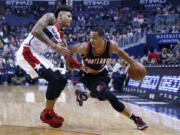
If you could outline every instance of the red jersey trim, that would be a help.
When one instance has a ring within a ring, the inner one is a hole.
[[[57,22],[55,25],[55,27],[56,27],[62,41],[64,38],[64,32],[62,32],[61,33],[60,28]]]
[[[112,51],[111,46],[112,48],[111,40],[110,42],[109,49],[109,53],[110,59],[112,56]]]
[[[24,47],[23,50],[23,56],[26,61],[30,64],[32,68],[35,68],[36,64],[40,64],[40,61],[33,55],[31,51],[28,47]]]

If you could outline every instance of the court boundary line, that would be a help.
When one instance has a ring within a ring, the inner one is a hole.
[[[39,127],[25,126],[11,125],[2,125],[4,124],[0,125],[0,127],[4,126],[15,127],[28,128],[42,129],[46,129],[58,131],[63,131],[67,132],[78,133],[90,135],[100,135],[102,134],[93,133],[85,132],[70,130],[64,129],[60,129],[48,127]]]
[[[176,117],[171,117],[161,113],[159,113],[155,111],[153,111],[149,109],[142,107],[139,106],[132,103],[126,102],[124,103],[130,104],[137,107],[148,111],[162,116],[165,117],[166,117],[170,119],[176,120],[176,121],[180,122],[180,119],[174,118]],[[124,101],[123,100],[123,102],[124,102]]]
[[[173,121],[173,123],[174,123],[178,122],[180,126],[180,120],[173,117],[168,116],[164,114],[159,113],[143,107],[141,107],[132,103],[122,101],[125,103],[131,105],[129,106],[134,106],[136,108],[141,109],[145,111],[149,111],[149,113],[152,113],[157,116],[161,118],[159,119],[163,119],[165,116],[165,118]],[[178,128],[173,128],[172,126],[168,126],[164,124],[162,125],[165,127],[166,127],[170,128],[174,130],[177,130],[179,133],[180,129]],[[153,122],[155,123],[154,120]]]

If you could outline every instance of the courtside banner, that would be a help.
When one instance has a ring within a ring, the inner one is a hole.
[[[6,0],[6,5],[13,6],[29,6],[33,5],[33,1],[31,0]]]
[[[145,8],[152,8],[161,7],[162,4],[166,4],[167,2],[167,0],[139,0],[139,4],[143,5]]]
[[[147,34],[147,44],[148,46],[153,45],[154,45],[154,46],[156,49],[157,50],[159,49],[159,45],[164,44],[175,44],[180,41],[180,33],[167,33],[165,34]]]
[[[0,0],[0,4],[6,5],[7,6],[14,7],[18,8],[16,7],[22,8],[33,7],[31,8],[38,6],[40,6],[48,8],[48,6],[54,6],[56,5],[56,1],[54,0],[6,0],[1,2]]]
[[[130,78],[126,86],[124,87],[124,91],[127,92],[132,93],[139,96],[155,100],[168,100],[180,103],[180,65],[157,65],[153,66],[147,66],[147,74],[142,81],[135,81],[131,79]]]
[[[120,5],[121,1],[117,1],[103,0],[86,0],[84,1],[74,1],[73,3],[74,7],[76,5],[83,5],[85,9],[99,9],[111,7],[117,7],[117,5]]]

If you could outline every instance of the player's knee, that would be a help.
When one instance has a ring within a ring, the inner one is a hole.
[[[59,77],[58,79],[57,75],[50,69],[47,69],[45,70],[40,73],[40,77],[43,78],[48,81],[48,84],[49,82],[52,86],[56,86],[57,87]]]
[[[49,87],[46,94],[46,98],[50,100],[52,100],[58,97],[59,97],[59,96],[66,85],[67,81],[67,79],[61,75],[59,71],[54,72],[50,69],[47,70],[43,72],[42,71],[41,77],[47,80],[49,84]]]
[[[67,82],[67,79],[65,77],[61,76],[59,76],[58,84],[58,88],[56,92],[56,98],[60,96],[61,93],[65,87]]]
[[[61,76],[59,82],[60,80],[61,86],[60,84],[61,87],[59,88],[64,89],[65,88],[67,81],[67,79],[65,77]]]

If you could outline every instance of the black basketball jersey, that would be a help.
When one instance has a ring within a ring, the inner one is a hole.
[[[108,61],[111,57],[111,45],[110,41],[105,40],[105,45],[103,50],[100,54],[96,54],[94,48],[92,46],[91,42],[88,42],[88,45],[87,52],[83,57],[83,59],[84,65],[95,70],[101,71],[104,67]]]

